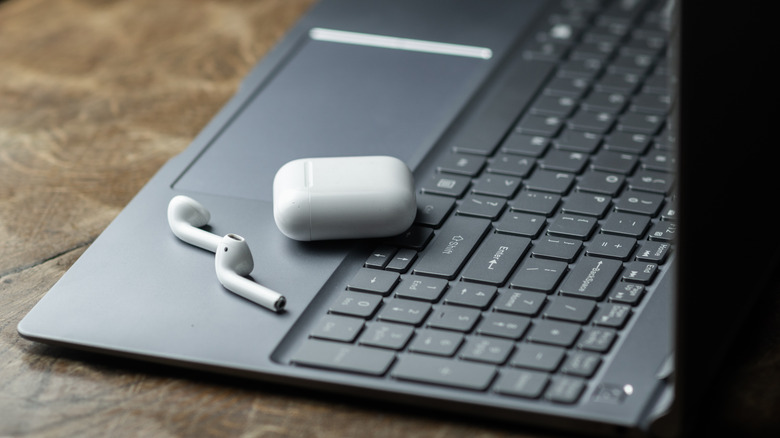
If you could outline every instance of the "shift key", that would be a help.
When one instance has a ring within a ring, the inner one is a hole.
[[[436,234],[433,240],[421,254],[421,258],[414,270],[414,274],[454,279],[465,262],[472,253],[490,227],[490,220],[459,216],[450,218]]]

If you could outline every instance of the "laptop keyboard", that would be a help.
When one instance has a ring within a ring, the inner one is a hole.
[[[501,141],[472,149],[455,147],[441,158],[433,175],[421,182],[416,223],[407,233],[378,245],[293,354],[292,364],[463,389],[564,404],[576,403],[621,336],[669,258],[674,238],[674,155],[669,142],[666,121],[669,104],[665,58],[667,37],[662,23],[660,5],[622,1],[604,5],[598,1],[563,1],[540,25],[535,38],[522,49],[523,58],[555,66],[543,86],[513,119],[509,130],[490,134]]]

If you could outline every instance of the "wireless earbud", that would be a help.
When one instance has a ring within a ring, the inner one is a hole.
[[[218,280],[224,287],[232,292],[258,304],[278,312],[283,309],[286,303],[285,297],[279,293],[256,283],[245,277],[251,273],[254,267],[253,257],[244,238],[235,234],[228,234],[224,238],[199,228],[206,225],[210,219],[210,214],[208,210],[195,200],[186,196],[180,195],[171,199],[168,206],[167,214],[169,226],[174,234],[183,241],[206,250],[216,253],[215,260],[215,269]]]
[[[265,307],[278,311],[283,310],[287,300],[281,294],[249,280],[244,276],[249,274],[253,268],[253,259],[247,243],[243,237],[233,234],[227,234],[221,241],[216,251],[215,266],[217,278],[224,287],[241,296]]]
[[[172,231],[177,237],[185,242],[209,251],[215,252],[221,240],[221,237],[197,227],[206,226],[210,219],[210,214],[208,210],[195,200],[186,196],[178,195],[171,199],[168,206],[167,215],[169,226]]]

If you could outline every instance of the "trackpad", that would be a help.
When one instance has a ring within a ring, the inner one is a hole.
[[[251,100],[176,182],[173,187],[181,190],[259,200],[271,201],[273,176],[283,164],[293,159],[309,157],[389,154],[401,159],[413,168],[436,141],[474,90],[490,65],[484,57],[432,52],[319,40],[308,37],[282,66],[261,85]]]

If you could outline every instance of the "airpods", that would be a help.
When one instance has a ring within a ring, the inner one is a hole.
[[[216,251],[215,266],[217,278],[224,287],[249,300],[268,308],[278,311],[282,310],[286,303],[285,297],[274,291],[252,281],[243,276],[249,274],[253,268],[253,259],[247,243],[243,237],[233,234],[227,234],[221,241]]]
[[[198,227],[206,226],[210,220],[210,214],[208,210],[195,200],[186,196],[180,195],[171,199],[168,206],[167,215],[169,226],[173,233],[180,239],[190,244],[212,252],[215,252],[221,240],[221,237],[206,231]]]
[[[195,200],[186,196],[179,195],[170,200],[167,213],[169,225],[173,233],[183,241],[206,250],[216,253],[215,260],[215,269],[218,280],[224,287],[234,293],[258,304],[278,312],[282,310],[286,303],[285,297],[279,293],[256,283],[245,277],[251,273],[254,267],[253,257],[244,238],[235,234],[228,234],[224,238],[199,228],[206,225],[210,219],[210,214],[208,210]]]

